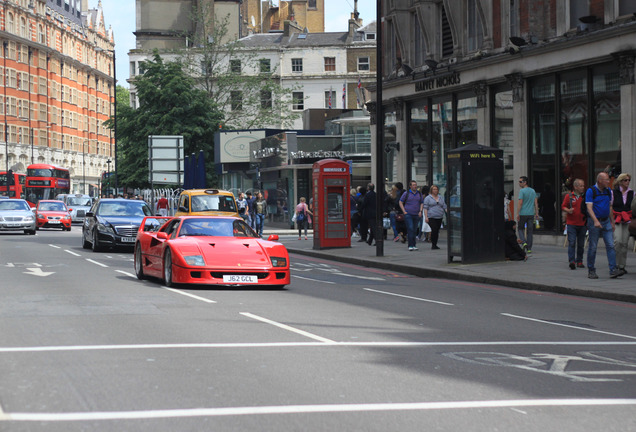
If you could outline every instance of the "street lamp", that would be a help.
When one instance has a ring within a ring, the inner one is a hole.
[[[99,47],[95,47],[95,52],[109,52],[113,54],[113,70],[114,92],[113,112],[114,116],[114,159],[115,181],[115,188],[116,194],[118,189],[118,178],[117,171],[118,167],[117,160],[117,89],[116,66],[116,55],[115,50],[106,49]]]

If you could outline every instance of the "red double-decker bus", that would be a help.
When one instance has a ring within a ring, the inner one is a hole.
[[[54,199],[59,194],[68,194],[70,191],[70,175],[68,169],[48,164],[31,164],[27,168],[25,191],[25,199],[36,204],[39,200],[46,199]]]
[[[23,198],[24,192],[25,181],[26,177],[25,174],[15,173],[10,169],[8,177],[6,171],[0,171],[0,195],[5,196],[12,198]],[[7,190],[7,179],[8,181],[8,193]]]

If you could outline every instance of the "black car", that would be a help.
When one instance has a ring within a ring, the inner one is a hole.
[[[92,248],[93,252],[118,246],[134,247],[137,231],[144,217],[152,215],[152,211],[146,202],[138,200],[116,199],[101,199],[95,203],[86,215],[82,228],[82,246],[86,249]]]

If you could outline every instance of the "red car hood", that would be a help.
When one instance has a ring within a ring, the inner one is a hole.
[[[57,216],[61,217],[65,217],[69,215],[69,213],[68,212],[58,211],[37,211],[37,213],[48,217],[49,216],[57,217]]]
[[[181,256],[196,255],[202,255],[208,267],[212,267],[228,269],[238,269],[267,268],[271,267],[271,262],[265,245],[275,246],[275,243],[269,242],[254,238],[216,237],[189,237],[174,239],[171,243],[172,247],[180,252]]]

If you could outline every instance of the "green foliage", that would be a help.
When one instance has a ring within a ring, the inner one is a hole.
[[[148,159],[148,135],[180,135],[184,137],[186,156],[203,150],[206,160],[207,183],[211,187],[215,182],[213,155],[214,132],[218,129],[222,116],[206,93],[196,87],[193,79],[186,74],[179,62],[164,62],[156,50],[151,60],[143,62],[142,67],[145,73],[135,78],[135,84],[139,105],[137,109],[118,103],[117,108],[117,132],[119,185],[143,188],[149,186]],[[112,118],[105,124],[114,129],[114,122]]]

